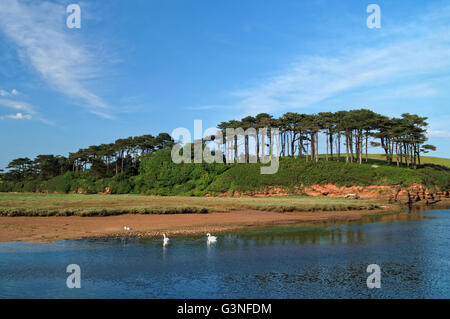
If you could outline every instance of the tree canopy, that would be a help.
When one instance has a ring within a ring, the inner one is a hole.
[[[257,129],[266,128],[268,136],[264,136],[264,140],[271,144],[270,128],[275,128],[279,131],[280,157],[297,157],[306,161],[319,161],[319,134],[324,136],[325,160],[343,161],[350,162],[361,163],[368,160],[368,147],[380,147],[384,153],[389,164],[403,165],[415,168],[421,164],[420,154],[436,150],[435,146],[425,143],[427,139],[426,134],[427,118],[414,114],[404,113],[398,118],[390,118],[366,109],[332,112],[323,112],[316,114],[304,114],[288,112],[277,118],[265,113],[245,117],[240,120],[223,121],[216,127],[225,134],[227,128],[256,129],[255,146],[254,154],[251,154],[249,136],[246,136],[244,155],[247,162],[250,156],[263,156],[260,146],[261,137]],[[161,149],[170,149],[175,142],[168,133],[161,133],[156,136],[150,134],[119,139],[109,144],[94,145],[71,153],[66,157],[57,155],[38,155],[35,159],[19,158],[13,160],[6,166],[7,171],[1,174],[5,180],[22,181],[38,179],[47,180],[71,171],[76,172],[89,171],[92,175],[100,178],[111,177],[118,175],[133,176],[138,174],[142,156],[150,155]],[[234,157],[238,159],[238,139],[234,139]]]

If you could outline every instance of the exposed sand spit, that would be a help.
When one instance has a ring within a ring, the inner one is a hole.
[[[127,215],[100,217],[80,217],[76,216],[64,217],[0,217],[0,241],[25,241],[46,242],[67,239],[78,239],[88,237],[107,237],[126,236],[147,237],[158,236],[165,232],[170,235],[185,234],[199,234],[237,229],[250,226],[256,226],[325,221],[346,221],[357,220],[361,218],[386,211],[379,211],[312,212],[290,213],[283,213],[252,211],[234,211],[226,213],[220,213],[176,215]],[[133,230],[128,232],[123,230],[124,225],[130,226]]]

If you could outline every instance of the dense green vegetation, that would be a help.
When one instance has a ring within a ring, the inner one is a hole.
[[[287,113],[277,119],[266,113],[251,117],[219,123],[217,137],[221,146],[220,132],[225,134],[228,128],[241,128],[255,132],[245,136],[244,151],[238,149],[237,138],[232,144],[234,159],[245,157],[247,164],[202,163],[198,164],[185,163],[174,164],[169,152],[175,142],[167,132],[156,136],[146,135],[117,140],[113,143],[93,146],[70,153],[68,157],[49,155],[39,155],[35,159],[19,158],[10,162],[5,173],[0,173],[0,192],[50,192],[67,193],[71,192],[124,194],[125,193],[165,195],[199,195],[229,192],[248,192],[263,190],[273,186],[292,190],[294,186],[330,183],[338,185],[409,185],[415,182],[445,190],[449,190],[449,162],[433,162],[441,165],[434,165],[420,155],[436,148],[426,144],[426,118],[411,114],[403,114],[401,118],[390,118],[365,109],[311,114]],[[280,165],[278,172],[272,175],[260,175],[260,163],[248,164],[250,156],[257,158],[264,155],[259,147],[263,132],[265,142],[272,144],[270,130],[279,129]],[[326,137],[326,153],[319,156],[319,133]],[[385,154],[376,156],[367,154],[369,145],[382,148]],[[256,150],[251,154],[249,137],[254,138]],[[208,142],[204,139],[202,147],[208,147]],[[265,133],[259,129],[268,129]]]
[[[173,163],[170,156],[170,150],[161,150],[143,158],[140,167],[140,175],[127,177],[122,173],[110,178],[98,178],[88,171],[82,172],[69,172],[51,179],[42,181],[36,180],[21,182],[4,181],[0,183],[0,191],[4,192],[17,191],[32,192],[36,191],[65,193],[81,191],[90,194],[104,192],[107,187],[112,194],[134,193],[139,194],[170,195],[196,195],[215,194],[234,191],[251,193],[252,191],[265,190],[272,186],[281,187],[287,190],[294,190],[294,186],[332,183],[338,185],[398,185],[407,186],[413,183],[421,183],[432,188],[437,186],[442,190],[450,190],[450,168],[436,165],[426,165],[417,169],[388,165],[385,161],[369,160],[369,163],[358,164],[333,161],[307,161],[303,158],[281,158],[278,173],[271,175],[260,175],[260,164],[234,164],[230,165],[217,163],[209,164],[205,163],[199,164],[190,163],[177,164]]]
[[[206,190],[210,192],[224,192],[228,191],[249,192],[253,190],[262,190],[266,189],[270,186],[280,186],[286,189],[293,189],[294,186],[308,186],[316,184],[325,184],[330,183],[338,186],[367,185],[400,185],[406,187],[416,182],[432,188],[436,186],[443,190],[448,190],[450,185],[450,170],[446,168],[440,168],[426,167],[415,170],[410,170],[406,168],[399,168],[386,165],[377,165],[367,164],[357,165],[350,163],[331,162],[321,161],[317,163],[299,161],[296,159],[288,158],[281,161],[278,173],[271,175],[265,175],[259,174],[259,164],[250,164],[246,167],[237,165],[232,168],[217,178]]]

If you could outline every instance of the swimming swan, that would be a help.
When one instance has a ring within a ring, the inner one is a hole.
[[[211,235],[209,232],[207,235],[207,242],[209,243],[216,242],[217,238],[216,236],[211,236]]]
[[[165,236],[167,235],[163,234],[163,245],[167,245],[169,241],[169,238]]]

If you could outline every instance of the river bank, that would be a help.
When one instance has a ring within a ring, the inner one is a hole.
[[[337,222],[355,221],[370,216],[393,213],[387,208],[373,211],[295,212],[280,213],[274,212],[252,211],[237,211],[217,213],[199,214],[146,215],[130,214],[115,216],[96,217],[64,216],[34,217],[0,217],[0,242],[13,241],[48,242],[57,240],[91,238],[112,237],[151,237],[162,236],[163,232],[169,236],[206,234],[207,232],[216,233],[237,230],[249,227],[294,224],[294,223]],[[132,231],[124,231],[123,226],[131,227]]]

